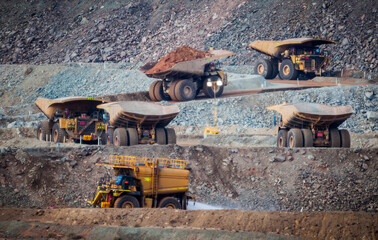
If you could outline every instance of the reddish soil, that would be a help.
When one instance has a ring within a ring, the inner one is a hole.
[[[212,55],[209,52],[196,50],[196,49],[186,46],[182,46],[169,53],[169,54],[162,58],[160,60],[155,66],[147,71],[146,74],[152,74],[162,72],[167,70],[174,66],[177,63],[181,62],[194,60],[207,57]]]
[[[308,239],[376,239],[377,235],[377,214],[361,212],[268,212],[233,210],[205,210],[189,211],[165,209],[76,209],[69,208],[61,209],[27,209],[1,208],[0,223],[4,221],[23,221],[37,224],[46,223],[55,223],[68,228],[76,226],[115,226],[145,228],[196,229],[206,229],[241,232],[275,233],[284,236],[295,236]],[[39,233],[34,230],[34,237],[58,234],[51,228],[43,228]],[[6,231],[0,229],[0,237],[4,237],[18,229],[9,229]],[[30,232],[24,231],[21,237],[31,236]]]

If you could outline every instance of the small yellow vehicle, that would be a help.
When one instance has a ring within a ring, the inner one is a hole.
[[[274,79],[279,73],[279,77],[284,80],[295,80],[298,76],[301,73],[305,74],[307,78],[311,79],[317,75],[321,75],[329,61],[328,57],[322,54],[318,46],[325,44],[332,44],[337,43],[331,40],[315,38],[296,38],[294,39],[290,39],[279,41],[255,41],[249,44],[248,46],[257,51],[269,56],[269,59],[261,59],[257,61],[255,68],[255,72],[260,75],[261,75],[267,79]]]
[[[191,198],[187,194],[189,182],[189,171],[187,168],[187,161],[174,159],[145,157],[127,156],[110,155],[109,160],[109,164],[95,164],[113,168],[115,177],[113,180],[105,181],[99,184],[96,194],[93,201],[87,201],[95,207],[98,206],[102,208],[161,208],[186,209],[187,204],[187,200]]]

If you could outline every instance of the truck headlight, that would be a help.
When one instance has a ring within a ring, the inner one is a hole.
[[[217,80],[216,84],[218,85],[216,86],[222,86],[223,84],[224,83],[220,80]]]
[[[212,87],[212,82],[211,81],[207,81],[207,87]]]

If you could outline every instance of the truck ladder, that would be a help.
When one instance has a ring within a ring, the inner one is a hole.
[[[159,172],[159,160],[156,160],[154,168],[154,176],[153,189],[152,193],[154,197],[154,207],[157,208],[157,202],[158,192]]]

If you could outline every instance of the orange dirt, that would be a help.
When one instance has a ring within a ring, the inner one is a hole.
[[[152,74],[162,72],[167,70],[174,66],[177,63],[181,62],[194,60],[211,56],[210,52],[196,50],[196,49],[186,46],[182,46],[169,53],[169,54],[162,58],[160,60],[155,66],[147,71],[146,74]]]

